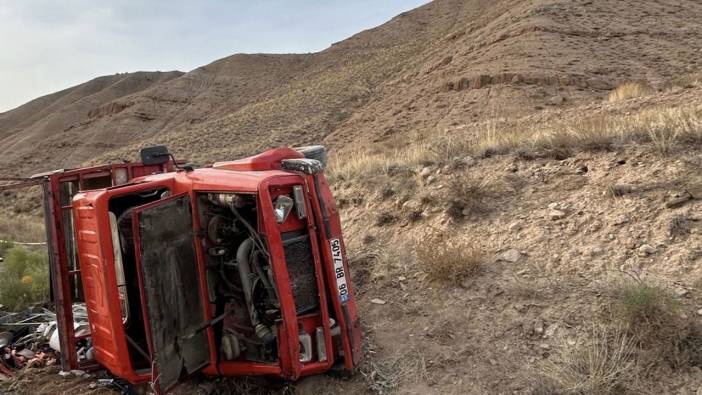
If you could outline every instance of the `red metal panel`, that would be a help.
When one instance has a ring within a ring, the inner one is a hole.
[[[362,355],[361,344],[361,334],[353,288],[349,274],[348,262],[343,241],[340,218],[333,197],[323,174],[308,176],[308,187],[313,198],[311,199],[318,225],[318,232],[320,249],[323,255],[329,290],[332,302],[342,333],[342,341],[344,352],[344,366],[349,370],[353,369],[360,361]],[[337,294],[336,285],[337,277],[335,271],[330,243],[334,239],[339,239],[341,246],[341,252],[348,290],[350,297],[347,301],[342,301]]]
[[[46,225],[52,285],[57,321],[57,328],[59,332],[62,370],[78,369],[78,364],[75,343],[75,332],[73,324],[73,315],[68,268],[66,260],[65,238],[59,198],[59,182],[58,177],[53,176],[46,179],[44,184]]]

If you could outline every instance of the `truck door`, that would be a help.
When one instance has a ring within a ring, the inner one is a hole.
[[[201,285],[194,243],[191,201],[187,195],[179,195],[137,208],[132,212],[139,279],[142,286],[142,301],[151,357],[156,370],[157,385],[163,393],[178,382],[180,378],[189,375],[210,364],[210,346],[208,340],[201,290]]]

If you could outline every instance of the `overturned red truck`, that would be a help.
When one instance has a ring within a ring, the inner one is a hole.
[[[324,175],[325,150],[321,146],[273,149],[249,158],[197,168],[175,161],[164,147],[152,147],[141,150],[141,163],[125,163],[36,175],[44,184],[53,294],[59,319],[64,369],[79,367],[71,348],[75,343],[70,306],[79,299],[86,303],[90,324],[90,340],[97,364],[134,383],[151,382],[159,391],[166,391],[182,379],[198,371],[214,376],[267,375],[289,380],[333,370],[351,371],[361,358],[361,335],[338,211]]]

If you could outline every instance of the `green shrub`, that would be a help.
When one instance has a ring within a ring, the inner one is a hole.
[[[656,329],[660,326],[674,321],[679,315],[681,304],[672,294],[669,290],[657,284],[641,280],[628,280],[617,285],[615,289],[615,297],[619,318],[626,325],[640,329]]]
[[[34,252],[20,246],[16,246],[7,250],[4,261],[0,267],[0,304],[11,310],[20,310],[31,304],[47,300],[49,293],[49,275],[48,260],[45,254]]]
[[[0,257],[4,257],[7,251],[13,247],[15,245],[10,241],[6,241],[2,240],[4,241],[0,241]]]

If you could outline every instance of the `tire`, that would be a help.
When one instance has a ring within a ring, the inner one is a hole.
[[[301,153],[308,159],[313,159],[317,160],[321,163],[323,167],[326,167],[326,150],[324,146],[320,145],[315,145],[311,146],[306,146],[293,148],[297,151]]]

